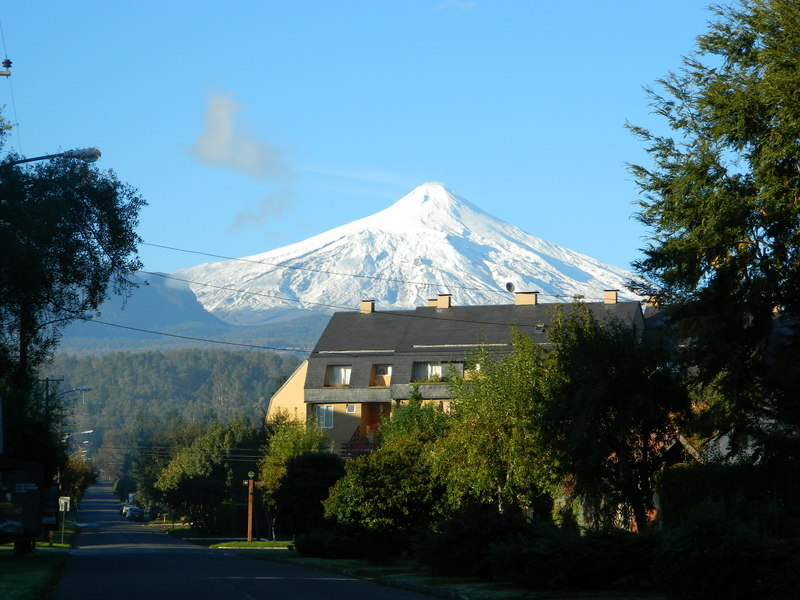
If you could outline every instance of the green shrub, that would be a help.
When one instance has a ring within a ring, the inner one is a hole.
[[[415,544],[414,555],[419,561],[427,566],[433,575],[456,576],[468,576],[477,575],[484,578],[491,578],[494,574],[489,555],[492,543],[500,543],[521,530],[524,526],[524,522],[519,513],[499,514],[494,505],[474,504],[465,507],[454,516],[440,524],[435,533],[430,533]]]
[[[132,476],[126,474],[114,481],[112,485],[112,492],[118,497],[120,501],[127,501],[129,493],[133,493],[136,492],[136,483]]]
[[[765,531],[763,523],[763,509],[740,500],[738,503],[705,501],[689,512],[681,524],[664,532],[653,568],[654,575],[662,590],[674,598],[685,600],[742,600],[754,598],[765,599],[795,597],[800,589],[797,539],[779,539]]]
[[[333,534],[331,530],[314,530],[297,536],[294,542],[295,549],[302,557],[317,558],[331,558],[330,550],[333,544]]]
[[[653,588],[650,570],[658,542],[654,536],[620,531],[590,532],[582,536],[574,530],[557,527],[551,524],[534,524],[527,525],[524,531],[507,540],[492,545],[490,555],[493,571],[498,575],[521,587],[545,589],[594,590],[649,590]]]
[[[568,589],[576,583],[571,577],[568,567],[578,554],[579,535],[571,531],[565,531],[551,524],[538,523],[531,525],[500,543],[492,544],[489,549],[489,560],[494,573],[518,586],[541,589]]]
[[[325,452],[307,452],[286,460],[284,476],[280,479],[278,489],[274,492],[275,512],[278,531],[287,539],[306,532],[324,527],[325,521],[322,502],[329,496],[329,488],[344,475],[344,464],[341,458],[336,455]]]
[[[679,465],[666,470],[661,474],[658,489],[661,507],[660,520],[664,530],[680,526],[697,506],[707,502],[716,503],[723,512],[742,512],[746,515],[758,514],[763,525],[772,529],[778,537],[800,536],[800,470],[792,461],[787,463],[737,464],[705,464]]]
[[[342,559],[362,559],[374,564],[389,564],[402,556],[407,545],[404,533],[381,532],[371,531],[355,526],[337,526],[328,528],[318,528],[297,536],[294,545],[296,550],[301,556],[308,557]]]

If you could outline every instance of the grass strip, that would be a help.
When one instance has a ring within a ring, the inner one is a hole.
[[[16,555],[12,552],[3,550],[0,554],[0,597],[4,600],[45,600],[51,597],[53,588],[69,555],[65,550],[37,550],[31,553],[23,555]]]
[[[399,561],[389,565],[374,565],[362,560],[352,559],[337,559],[309,558],[298,556],[296,552],[275,550],[267,552],[247,552],[248,557],[265,560],[276,560],[313,568],[348,574],[380,583],[413,589],[418,586],[439,592],[435,595],[442,598],[466,598],[470,600],[665,600],[665,596],[658,594],[614,592],[579,592],[520,589],[498,581],[487,581],[479,578],[457,577],[435,577],[428,574],[427,570],[414,561]]]

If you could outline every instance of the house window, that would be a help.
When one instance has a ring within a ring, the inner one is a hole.
[[[325,379],[325,387],[348,387],[350,382],[351,369],[351,365],[332,365],[327,367]]]
[[[355,414],[356,410],[356,408],[355,404],[347,404],[346,407],[345,412],[348,414]]]
[[[464,370],[463,362],[451,362],[447,363],[439,361],[433,362],[415,362],[413,368],[412,381],[417,382],[442,382],[453,376],[462,377]]]
[[[480,369],[481,367],[479,363],[474,363],[473,365],[464,368],[463,375],[464,379],[468,380],[475,379],[480,373]]]
[[[375,364],[372,368],[371,380],[370,381],[370,386],[377,387],[388,387],[391,381],[392,365],[388,364]]]
[[[413,368],[412,381],[421,382],[437,382],[443,380],[443,366],[441,362],[415,362]]]
[[[323,429],[329,429],[333,428],[333,405],[317,405],[315,409],[317,424],[318,428]]]

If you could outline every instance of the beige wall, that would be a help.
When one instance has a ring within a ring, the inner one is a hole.
[[[347,404],[332,404],[333,408],[333,427],[329,429],[324,430],[329,440],[334,443],[334,451],[339,452],[341,448],[341,443],[350,441],[356,429],[360,426],[361,418],[361,404],[350,405],[355,407],[355,412],[350,414],[346,413]],[[310,405],[309,409],[314,411],[314,405]]]
[[[358,428],[360,439],[369,441],[373,443],[377,441],[376,437],[380,418],[384,414],[388,415],[391,409],[391,403],[371,403],[367,404],[355,403],[351,404],[343,403],[331,403],[333,414],[333,426],[323,430],[331,443],[333,451],[339,454],[342,450],[342,444],[350,442]],[[325,405],[325,403],[308,404],[309,414],[313,414],[316,406]],[[348,414],[347,406],[353,407],[354,412]]]
[[[267,413],[267,421],[271,419],[279,412],[285,412],[291,417],[299,420],[305,422],[306,418],[306,408],[304,400],[304,387],[308,365],[308,361],[304,361],[289,378],[276,392],[271,398]]]
[[[307,404],[304,400],[304,388],[308,364],[305,360],[271,398],[267,413],[267,421],[282,412],[305,423],[307,418],[315,414],[315,404]],[[332,442],[334,451],[339,452],[342,444],[350,441],[356,429],[360,427],[362,436],[367,438],[368,420],[375,420],[375,414],[370,418],[365,408],[362,412],[362,404],[330,403],[333,408],[333,427],[324,430],[328,439]],[[347,409],[348,405],[353,407],[354,412],[348,414]]]

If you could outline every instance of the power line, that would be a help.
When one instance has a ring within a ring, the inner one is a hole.
[[[284,300],[290,303],[305,304],[348,311],[353,311],[352,307],[348,307],[337,305],[288,298],[269,293],[244,290],[230,286],[222,286],[185,279],[161,273],[149,271],[139,271],[146,274],[199,286],[206,287],[256,296],[260,296]]]
[[[143,245],[176,251],[230,260],[337,275],[342,276],[432,286],[436,284],[409,281],[393,278],[383,278],[378,276],[342,273],[319,269],[233,257],[157,244],[142,242]],[[255,296],[271,298],[301,305],[311,305],[348,312],[356,312],[352,307],[288,298],[274,294],[241,289],[230,286],[223,286],[181,278],[153,271],[140,271],[145,274],[199,286],[206,287]],[[273,351],[310,353],[310,348],[290,348],[250,344],[175,334],[112,323],[93,318],[87,318],[86,321],[123,329],[162,336],[214,344],[218,344]],[[461,322],[482,325],[525,327],[538,328],[538,324],[528,324],[484,321],[469,319],[448,318],[448,322]],[[380,313],[406,318],[416,318],[440,320],[440,317],[420,314],[412,309],[403,311],[380,311]],[[458,288],[501,293],[485,287],[464,286],[454,286]],[[564,295],[540,294],[555,298],[570,299]]]
[[[283,352],[298,352],[307,353],[311,352],[311,348],[291,348],[250,344],[175,334],[112,323],[93,318],[85,318],[84,321],[145,333],[162,336],[201,342]],[[278,296],[264,293],[238,289],[227,286],[221,286],[179,278],[157,272],[141,271],[146,274],[197,285],[211,287],[246,294],[284,299]],[[447,322],[464,323],[492,326],[501,326],[538,329],[542,327],[537,323],[501,322],[448,317]],[[441,321],[441,317],[437,316],[420,314],[413,309],[404,311],[377,311],[377,314],[382,314],[405,318],[411,318]],[[303,303],[339,309],[345,312],[356,312],[353,308],[327,304],[310,302]]]
[[[276,263],[245,258],[234,257],[207,252],[187,249],[152,243],[142,242],[141,245],[231,261],[242,262],[270,266],[277,268],[283,268],[348,277],[431,287],[437,287],[441,284],[435,283],[412,281],[397,278],[383,277],[376,275],[370,275],[350,273],[345,273],[284,263]],[[453,284],[451,288],[486,292],[499,295],[504,293],[493,288],[482,286],[472,286]],[[551,294],[539,292],[541,295],[558,299],[568,300],[572,297],[561,294]],[[274,297],[292,302],[306,302],[297,300],[288,299],[275,296]],[[192,282],[198,285],[206,285],[210,287],[217,287],[210,284]],[[225,287],[221,287],[218,289],[232,289]],[[318,304],[323,307],[330,305]],[[600,300],[599,296],[593,300]],[[308,304],[317,304],[312,301]],[[151,273],[155,275],[162,275],[157,273]],[[261,294],[268,296],[270,294]]]
[[[145,271],[141,271],[148,274],[169,279],[202,286],[207,286],[230,291],[235,291],[239,293],[259,296],[276,297],[272,295],[258,292],[254,292],[225,286],[217,286],[210,284],[183,279],[160,273]],[[485,325],[528,327],[537,328],[538,324],[524,324],[504,322],[488,321],[483,321],[471,319],[460,319],[451,317],[446,320],[449,322],[461,322],[474,324]],[[402,311],[376,311],[377,314],[383,314],[396,316],[406,318],[414,318],[441,321],[441,317],[419,314],[413,309]],[[310,302],[308,303],[331,308],[340,308],[344,312],[357,312],[354,308]],[[470,306],[454,307],[457,308],[470,308]]]
[[[286,348],[266,346],[233,342],[173,334],[118,324],[111,323],[92,318],[88,318],[83,321],[140,332],[195,341],[252,348],[253,349],[296,352],[308,352],[311,350],[300,348]]]
[[[270,266],[278,268],[283,268],[348,277],[407,284],[431,287],[436,287],[440,284],[425,282],[408,281],[401,279],[362,274],[346,273],[295,265],[284,263],[274,263],[243,258],[232,257],[205,252],[185,249],[169,246],[143,242],[142,245],[204,256],[226,260],[250,263]],[[456,289],[462,289],[484,291],[494,291],[488,288],[482,287],[453,285]]]

